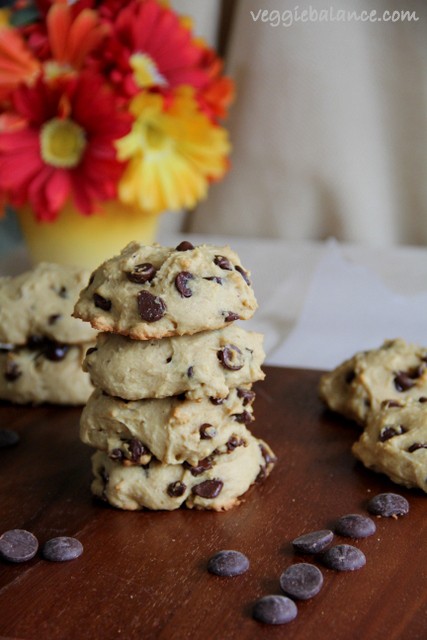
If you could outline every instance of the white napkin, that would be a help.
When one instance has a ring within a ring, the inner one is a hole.
[[[331,369],[358,351],[378,347],[387,339],[401,337],[410,342],[427,345],[427,291],[411,295],[404,295],[391,291],[377,275],[364,266],[352,263],[344,258],[336,242],[332,240],[326,244],[326,249],[315,270],[300,317],[287,339],[268,357],[268,364],[319,369]]]

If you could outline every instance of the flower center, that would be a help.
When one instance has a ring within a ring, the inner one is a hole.
[[[58,168],[72,168],[78,165],[84,152],[86,145],[86,139],[84,130],[72,120],[54,118],[43,125],[40,136],[41,154],[44,161],[48,164]]]
[[[165,77],[160,72],[155,62],[148,54],[137,52],[130,56],[129,62],[133,72],[136,85],[140,88],[146,88],[154,86],[166,86],[168,83]]]
[[[166,140],[166,135],[164,131],[159,127],[151,123],[147,123],[145,130],[145,139],[148,146],[150,148],[153,150],[158,150],[165,146]]]

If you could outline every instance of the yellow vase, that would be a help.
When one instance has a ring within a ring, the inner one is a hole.
[[[31,259],[34,264],[44,261],[85,268],[92,270],[108,258],[118,254],[130,241],[135,240],[149,245],[155,241],[158,225],[158,215],[149,215],[116,201],[109,201],[102,204],[99,211],[90,216],[82,216],[70,202],[62,209],[57,221],[51,222],[37,222],[30,207],[22,207],[17,212],[24,239]]]

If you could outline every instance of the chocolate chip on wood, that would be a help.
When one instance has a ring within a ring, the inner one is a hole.
[[[390,492],[388,493],[382,493],[375,496],[369,500],[367,507],[368,510],[371,514],[386,517],[391,517],[405,515],[409,512],[409,502],[401,495]]]
[[[246,555],[238,551],[232,550],[223,550],[218,552],[208,560],[208,570],[209,572],[219,576],[229,577],[241,575],[249,569],[249,561]]]
[[[275,625],[284,624],[289,622],[296,618],[298,611],[295,603],[288,597],[280,595],[268,595],[256,601],[253,610],[253,617],[258,621],[267,624],[271,624]]]
[[[79,540],[73,537],[63,536],[59,536],[49,540],[43,545],[42,554],[45,559],[54,562],[62,562],[75,559],[82,555],[83,551],[83,545]]]
[[[339,535],[356,539],[368,537],[374,534],[376,530],[376,526],[373,520],[369,517],[358,514],[349,514],[341,517],[337,520],[335,527],[335,532]]]
[[[310,532],[302,535],[296,538],[292,541],[293,547],[298,551],[302,553],[315,554],[324,551],[332,541],[334,535],[332,531],[328,529]]]
[[[353,571],[362,568],[366,563],[366,558],[363,552],[359,549],[351,545],[343,544],[332,546],[321,555],[321,560],[326,567],[338,571]]]
[[[38,539],[30,532],[23,529],[13,529],[5,532],[0,538],[0,554],[2,558],[10,562],[17,563],[26,562],[34,557],[38,549]]]
[[[280,585],[283,592],[289,597],[301,600],[306,600],[311,598],[318,594],[323,584],[323,573],[313,564],[301,562],[290,566],[280,575]]]

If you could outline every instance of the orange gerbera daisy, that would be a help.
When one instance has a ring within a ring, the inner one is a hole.
[[[6,99],[15,88],[21,83],[33,84],[40,70],[40,63],[33,56],[31,52],[26,45],[20,33],[8,26],[0,26],[0,101]]]
[[[31,204],[39,220],[54,220],[67,199],[72,197],[77,208],[84,214],[91,214],[96,207],[96,202],[116,197],[117,184],[124,166],[117,160],[113,141],[126,134],[130,129],[129,117],[119,111],[114,97],[102,84],[102,79],[86,72],[74,79],[63,80],[52,85],[40,78],[34,87],[22,87],[15,91],[14,100],[16,115],[22,117],[25,124],[14,130],[0,133],[0,190],[9,194],[12,205],[20,206],[27,202]]]

